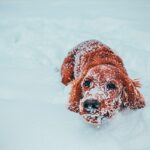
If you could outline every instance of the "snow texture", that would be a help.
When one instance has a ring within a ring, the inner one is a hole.
[[[91,0],[84,1],[78,0],[74,1],[64,0],[57,1],[51,0],[38,1],[32,0],[0,0],[0,82],[0,150],[92,150],[150,150],[150,107],[149,103],[150,91],[149,93],[150,85],[150,27],[150,0],[117,0],[113,1],[109,0]],[[67,110],[66,105],[68,98],[70,87],[63,86],[60,82],[60,65],[70,49],[79,43],[89,39],[96,39],[106,44],[117,52],[123,59],[129,74],[132,78],[140,78],[141,82],[143,86],[141,90],[146,100],[147,106],[143,109],[135,111],[127,110],[119,114],[114,118],[98,128],[85,123],[82,117]]]

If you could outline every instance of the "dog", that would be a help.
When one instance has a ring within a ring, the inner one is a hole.
[[[68,105],[68,109],[72,111],[80,114],[88,123],[95,124],[101,124],[105,120],[111,118],[117,112],[121,111],[126,108],[135,109],[139,109],[145,107],[145,101],[143,96],[138,89],[142,86],[138,80],[134,80],[130,79],[124,66],[122,59],[106,45],[96,40],[89,40],[79,44],[70,51],[67,56],[64,60],[61,67],[61,71],[62,83],[65,85],[72,84]]]

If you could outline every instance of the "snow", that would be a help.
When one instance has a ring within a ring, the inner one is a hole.
[[[105,0],[81,1],[77,0],[72,1],[66,0],[57,1],[51,0],[38,1],[32,0],[1,0],[0,5],[0,83],[0,150],[50,150],[48,149],[63,150],[92,150],[90,149],[98,150],[102,149],[109,150],[150,150],[150,107],[149,103],[150,91],[149,93],[150,85],[150,43],[150,2],[147,0],[135,0],[131,1],[115,0],[117,1]],[[107,45],[113,49],[122,57],[129,74],[133,78],[140,78],[141,82],[143,86],[141,90],[147,102],[147,106],[143,109],[135,111],[127,110],[119,114],[114,118],[108,122],[97,128],[84,122],[83,118],[78,115],[67,110],[66,105],[68,98],[70,87],[64,87],[60,82],[60,67],[63,60],[70,49],[81,42],[90,39],[96,39]]]

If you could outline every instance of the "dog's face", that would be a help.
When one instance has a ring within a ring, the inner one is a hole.
[[[137,88],[140,87],[140,83],[138,81],[130,79],[127,74],[122,73],[120,69],[112,65],[105,64],[103,65],[98,65],[89,69],[87,69],[88,71],[78,79],[74,80],[72,88],[70,95],[69,107],[68,107],[71,111],[79,113],[86,121],[92,124],[101,124],[103,120],[105,120],[111,118],[117,111],[121,110],[126,107],[128,107],[131,109],[135,109],[142,108],[145,106],[145,102],[143,97],[141,93],[139,92]]]
[[[121,95],[122,97],[123,86],[122,79],[121,81],[120,75],[116,67],[109,65],[101,65],[94,67],[89,70],[83,79],[81,83],[82,95],[82,99],[80,99],[79,106],[79,113],[90,123],[96,124],[100,124],[103,119],[106,119],[112,117],[115,113],[117,111],[121,109],[122,104]]]

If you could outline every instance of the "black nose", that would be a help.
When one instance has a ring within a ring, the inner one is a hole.
[[[97,100],[91,99],[86,100],[83,104],[83,106],[86,111],[90,111],[92,109],[98,109],[100,105],[100,102]]]

